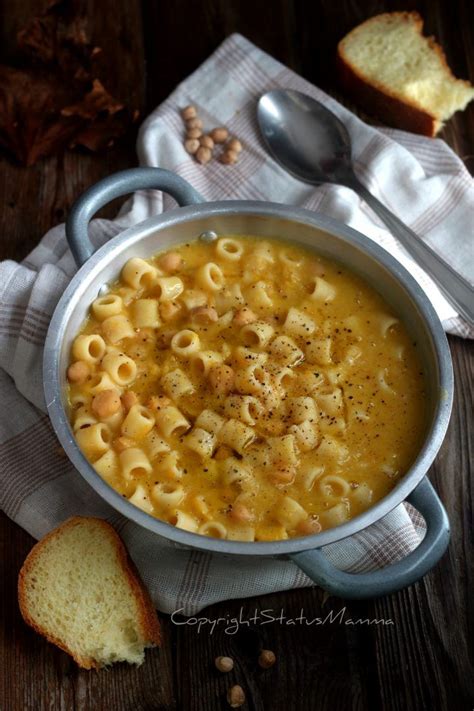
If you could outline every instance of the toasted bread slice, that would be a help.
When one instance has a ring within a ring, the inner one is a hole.
[[[55,529],[33,547],[20,570],[18,585],[19,606],[24,620],[38,632],[72,656],[80,666],[87,669],[98,668],[120,660],[140,665],[144,659],[144,648],[160,644],[160,630],[157,615],[150,598],[119,536],[107,522],[96,518],[74,517]]]
[[[433,39],[422,36],[423,20],[417,12],[393,12],[375,16],[358,26],[342,39],[338,46],[338,67],[341,84],[346,93],[365,111],[377,116],[389,125],[433,137],[457,110],[463,110],[474,97],[474,88],[467,81],[456,79],[449,68],[443,50]]]

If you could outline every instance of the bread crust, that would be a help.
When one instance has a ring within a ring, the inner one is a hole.
[[[387,86],[375,80],[367,81],[364,77],[350,62],[344,52],[344,44],[348,39],[357,35],[361,28],[371,24],[377,24],[395,18],[403,20],[414,24],[417,31],[423,38],[428,40],[430,47],[439,57],[446,71],[454,81],[463,82],[467,88],[472,88],[468,81],[457,79],[453,74],[447,62],[445,54],[442,48],[433,37],[424,37],[423,32],[423,20],[418,12],[392,12],[375,16],[362,23],[346,35],[338,44],[336,65],[340,84],[345,93],[368,112],[373,113],[385,123],[394,127],[432,137],[442,128],[442,121],[422,108],[416,101],[400,98]]]
[[[389,126],[434,138],[439,128],[439,121],[428,113],[391,95],[387,92],[369,83],[348,64],[339,53],[336,63],[338,78],[341,88],[346,95],[369,114],[373,115]]]
[[[93,517],[76,516],[69,519],[48,534],[35,545],[27,556],[19,573],[18,582],[18,598],[20,611],[25,622],[50,642],[54,644],[73,657],[77,664],[84,669],[100,669],[100,664],[92,658],[78,656],[62,642],[47,630],[38,625],[31,616],[28,608],[27,595],[28,578],[34,569],[35,563],[41,556],[43,549],[52,540],[60,537],[68,529],[78,525],[91,524],[101,529],[102,533],[107,536],[115,548],[120,566],[133,592],[139,611],[141,629],[148,646],[159,646],[161,639],[159,621],[149,593],[141,579],[136,566],[129,556],[123,541],[113,527],[105,520]]]

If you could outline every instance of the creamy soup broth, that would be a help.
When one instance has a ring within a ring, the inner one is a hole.
[[[426,424],[425,384],[417,347],[400,321],[376,291],[345,267],[285,242],[245,237],[221,237],[213,243],[194,241],[145,261],[136,257],[125,264],[118,281],[91,305],[90,316],[73,344],[68,372],[70,417],[79,446],[97,471],[114,489],[149,514],[184,529],[216,537],[249,541],[277,540],[319,532],[354,517],[385,496],[408,469],[419,451]]]

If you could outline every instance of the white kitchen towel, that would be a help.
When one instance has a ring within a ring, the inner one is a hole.
[[[474,334],[438,292],[430,278],[412,261],[366,205],[349,189],[333,186],[312,187],[296,181],[275,164],[266,153],[259,136],[255,118],[256,102],[260,94],[276,86],[298,89],[323,102],[344,121],[352,137],[356,169],[361,179],[373,192],[465,276],[472,265],[473,183],[462,163],[443,142],[397,131],[368,126],[347,109],[238,35],[233,35],[146,120],[139,134],[138,149],[140,164],[168,168],[188,179],[207,199],[255,199],[282,202],[329,214],[375,239],[407,266],[429,295],[447,331],[469,338]],[[180,549],[123,518],[103,502],[72,467],[59,446],[45,413],[41,368],[43,344],[53,309],[76,269],[65,240],[63,225],[50,230],[31,254],[20,265],[9,260],[0,264],[0,503],[7,514],[38,539],[72,514],[94,515],[106,518],[119,529],[159,609],[168,613],[177,610],[189,615],[218,600],[246,597],[312,584],[291,561],[248,558],[231,559]],[[417,546],[424,532],[423,520],[411,507],[400,506],[378,523],[354,537],[326,548],[329,559],[341,569],[358,572],[382,567],[406,555]],[[183,149],[183,126],[178,109],[190,103],[195,103],[207,129],[223,124],[242,141],[244,148],[237,165],[225,166],[215,160],[201,167]],[[100,245],[124,228],[174,206],[170,197],[152,191],[136,193],[115,221],[95,220],[90,231],[95,245]]]

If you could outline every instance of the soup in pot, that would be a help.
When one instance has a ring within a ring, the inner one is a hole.
[[[348,269],[302,248],[277,240],[223,236],[211,243],[195,241],[147,260],[132,258],[124,265],[118,282],[92,303],[88,319],[73,343],[67,376],[71,424],[79,446],[101,477],[125,498],[149,514],[185,530],[219,538],[246,541],[270,541],[311,534],[338,525],[360,513],[385,496],[409,468],[420,449],[426,425],[425,384],[417,348],[404,327],[378,293]]]

